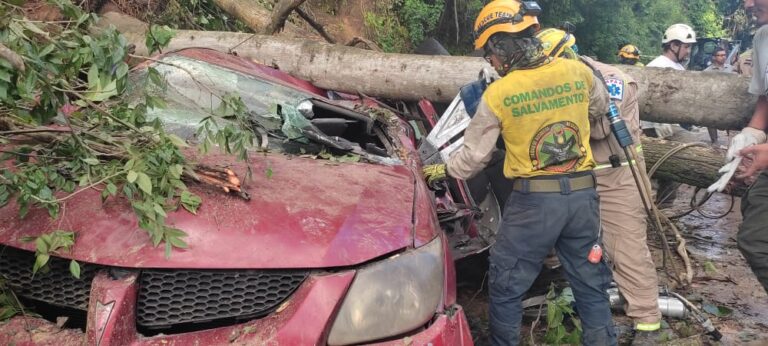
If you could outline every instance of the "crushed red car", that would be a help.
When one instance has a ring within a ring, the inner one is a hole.
[[[25,307],[36,314],[0,322],[0,344],[105,345],[323,344],[400,343],[443,345],[471,345],[472,340],[463,310],[456,302],[454,259],[486,249],[493,240],[487,232],[498,219],[498,203],[488,189],[488,181],[453,182],[436,198],[422,179],[417,143],[438,117],[428,101],[395,108],[380,106],[378,101],[325,90],[249,60],[206,49],[189,49],[165,54],[131,71],[132,91],[123,97],[137,97],[151,91],[166,102],[165,108],[151,110],[149,115],[160,119],[168,130],[194,143],[198,124],[221,100],[215,95],[238,94],[246,105],[255,128],[269,144],[266,152],[253,152],[248,160],[254,177],[243,185],[250,194],[250,201],[205,187],[189,185],[204,201],[196,216],[184,211],[169,213],[167,223],[186,232],[189,249],[176,249],[168,259],[139,228],[129,203],[116,198],[102,202],[99,191],[87,190],[68,200],[59,218],[52,221],[44,210],[31,210],[23,220],[13,202],[0,210],[0,274]],[[48,272],[32,275],[35,246],[20,239],[60,228],[78,232],[72,251],[50,259]],[[243,176],[247,165],[228,155],[189,153],[191,161],[229,168]],[[278,115],[291,113],[311,122],[319,132],[289,140],[290,126]],[[142,83],[150,65],[164,76],[169,86],[163,91]],[[71,258],[81,263],[81,279],[71,276],[67,267]],[[342,160],[335,154],[341,150],[353,154]]]

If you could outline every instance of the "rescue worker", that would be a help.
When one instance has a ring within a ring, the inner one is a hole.
[[[711,64],[703,71],[718,71],[725,72],[726,67],[725,64],[727,58],[726,53],[726,49],[722,47],[717,47],[711,58]],[[718,133],[716,128],[707,128],[710,139],[712,144],[716,144],[718,140]],[[736,72],[733,70],[729,72]]]
[[[610,124],[606,116],[591,122],[590,146],[597,166],[594,170],[597,180],[597,189],[600,199],[600,212],[603,231],[603,240],[608,259],[612,265],[614,279],[627,302],[626,315],[633,319],[636,333],[632,345],[654,345],[659,343],[661,315],[658,306],[658,279],[646,238],[646,217],[640,193],[622,149],[611,133]],[[602,75],[611,98],[620,110],[621,116],[631,133],[634,143],[631,149],[636,151],[637,162],[632,162],[639,170],[646,171],[640,143],[641,134],[637,94],[638,84],[633,78],[614,67],[577,54],[572,48],[576,43],[576,37],[560,29],[546,29],[537,34],[548,56],[579,60]],[[613,155],[618,155],[623,159],[620,167],[613,168],[608,157]]]
[[[631,44],[627,44],[620,48],[618,54],[619,62],[620,64],[638,66],[645,66],[639,61],[640,59],[641,53],[639,49],[635,46]]]
[[[652,61],[646,66],[650,67],[671,68],[677,70],[684,70],[690,56],[692,44],[696,43],[696,35],[693,29],[689,26],[685,24],[674,24],[666,29],[662,39],[662,45],[663,53]],[[656,203],[659,204],[659,208],[664,208],[671,207],[677,195],[677,191],[680,184],[671,180],[663,179],[655,179],[657,183]],[[654,123],[646,121],[641,121],[641,126],[644,133],[650,137],[665,138],[670,138],[673,134],[673,129],[670,124]]]
[[[711,58],[711,64],[703,71],[723,71],[725,68],[726,54],[726,50],[721,47],[717,47]]]
[[[521,300],[542,269],[542,262],[551,248],[555,248],[574,292],[576,307],[583,326],[582,342],[586,345],[616,345],[616,338],[606,290],[611,282],[611,272],[605,261],[589,254],[599,243],[599,206],[592,169],[595,165],[589,143],[590,119],[604,117],[607,111],[608,93],[589,68],[578,62],[565,59],[550,59],[544,55],[540,41],[533,36],[539,27],[537,16],[541,10],[535,1],[497,0],[485,5],[474,24],[475,49],[484,49],[486,58],[502,77],[488,86],[474,116],[464,133],[464,145],[448,159],[447,164],[424,166],[424,175],[430,182],[450,176],[461,179],[468,179],[481,171],[491,158],[497,138],[501,134],[506,148],[504,174],[513,186],[495,242],[490,251],[489,283],[491,343],[495,345],[517,345],[523,310]]]
[[[735,66],[735,70],[738,74],[743,76],[752,77],[752,54],[753,50],[750,48],[738,56],[738,60]]]
[[[764,171],[768,166],[768,146],[765,132],[768,128],[768,79],[766,75],[768,71],[768,0],[745,0],[746,10],[752,12],[759,27],[753,39],[753,52],[752,61],[754,70],[748,92],[759,97],[750,123],[740,133],[733,137],[726,155],[726,164],[720,171],[724,176],[710,187],[709,191],[722,191],[739,166],[739,158],[748,155],[754,158],[752,165],[747,171],[740,174],[741,179],[760,171],[756,180],[742,197],[741,209],[743,220],[737,235],[737,245],[764,289],[768,292],[768,231],[766,227],[768,220],[768,172]]]

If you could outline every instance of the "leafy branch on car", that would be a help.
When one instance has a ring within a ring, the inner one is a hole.
[[[14,201],[21,217],[26,216],[31,208],[44,208],[53,219],[59,216],[67,200],[79,194],[97,191],[104,202],[110,198],[127,200],[135,213],[139,227],[147,232],[154,247],[164,243],[166,258],[173,248],[186,248],[185,232],[166,224],[167,213],[181,207],[195,214],[203,200],[187,189],[186,182],[192,181],[215,186],[226,192],[235,192],[247,199],[240,180],[230,169],[195,165],[188,161],[184,154],[187,144],[183,139],[165,131],[159,121],[148,116],[148,110],[164,107],[164,101],[151,93],[152,88],[166,88],[165,80],[158,71],[150,67],[144,81],[148,85],[140,103],[115,98],[131,89],[127,60],[131,50],[125,38],[112,27],[96,33],[89,31],[98,18],[93,14],[87,13],[67,0],[52,0],[69,20],[45,23],[26,20],[20,8],[0,2],[0,11],[11,14],[0,18],[0,43],[22,59],[24,70],[0,56],[0,208]],[[204,139],[200,150],[207,151],[215,143],[225,152],[243,159],[254,142],[254,135],[245,122],[247,109],[237,95],[223,95],[221,108],[212,111],[212,116],[204,121],[200,135]],[[37,248],[33,271],[44,270],[49,254],[58,251],[68,251],[75,243],[75,232],[61,230],[41,235],[34,240]],[[168,44],[174,33],[166,27],[153,27],[146,41],[150,49],[157,50]],[[79,265],[73,261],[70,269],[74,276],[79,276]],[[214,116],[231,120],[219,127]]]

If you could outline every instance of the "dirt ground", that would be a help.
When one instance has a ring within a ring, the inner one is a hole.
[[[668,337],[667,345],[768,345],[768,296],[755,278],[737,247],[735,239],[741,219],[739,198],[732,199],[729,195],[715,194],[700,210],[707,216],[694,212],[677,220],[677,224],[683,234],[694,269],[694,278],[691,286],[673,288],[700,308],[705,308],[721,316],[706,314],[723,335],[721,342],[713,342],[703,331],[699,324],[691,319],[665,318],[663,333]],[[488,345],[488,311],[487,278],[484,274],[487,267],[487,255],[481,255],[458,263],[459,303],[464,306],[477,345]],[[695,189],[689,186],[682,186],[673,207],[662,211],[668,215],[675,215],[689,210],[688,204]],[[662,284],[674,286],[661,267],[662,255],[659,239],[653,234],[649,234],[649,242]],[[621,344],[628,344],[631,339],[632,322],[621,312],[614,312],[614,318]],[[708,141],[705,128],[692,132],[679,132],[675,139],[683,141]],[[546,293],[549,282],[553,281],[552,272],[539,278],[529,294],[533,296]],[[530,345],[530,326],[535,318],[525,318],[521,340]],[[539,327],[534,332],[534,343],[539,344],[546,327],[539,323]],[[729,137],[721,130],[718,145],[726,145]],[[732,203],[734,208],[726,214]],[[682,267],[682,262],[676,261],[677,265]],[[559,285],[565,284],[560,277]],[[711,218],[724,214],[722,218]]]

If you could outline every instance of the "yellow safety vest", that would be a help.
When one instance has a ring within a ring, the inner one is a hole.
[[[501,123],[501,132],[506,148],[504,173],[507,178],[550,175],[591,170],[595,165],[589,144],[589,134],[590,128],[588,115],[589,93],[593,84],[593,75],[591,70],[581,62],[565,59],[556,59],[536,69],[516,70],[490,85],[482,96]]]

